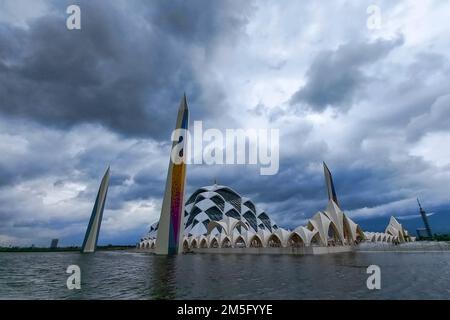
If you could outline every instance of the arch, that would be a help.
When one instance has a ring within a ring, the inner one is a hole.
[[[267,246],[270,247],[282,247],[282,242],[280,238],[275,234],[271,234],[267,241]]]
[[[231,248],[232,246],[232,244],[229,238],[229,237],[226,236],[222,241],[220,247],[223,248]]]
[[[249,228],[243,221],[239,220],[237,221],[235,221],[234,224],[232,224],[230,231],[230,235],[232,235],[234,230],[238,228],[238,227],[242,227],[246,230],[248,231]]]
[[[241,217],[238,211],[233,207],[234,208],[232,208],[225,213],[225,215],[232,218],[237,219],[239,220]]]
[[[248,210],[241,216],[245,219],[255,232],[259,231],[258,230],[258,227],[257,218],[255,214],[250,210]]]
[[[226,233],[226,224],[222,221],[218,221],[212,220],[208,223],[207,230],[207,234],[211,234],[211,233],[216,227],[220,232],[220,230],[224,230]]]
[[[331,246],[342,245],[342,242],[339,235],[339,231],[337,227],[333,221],[331,221],[328,227],[328,246]]]
[[[150,248],[150,244],[151,243],[147,242],[145,248],[148,249]]]
[[[208,248],[208,244],[206,239],[205,238],[201,240],[200,243],[200,248]]]
[[[263,243],[260,237],[256,234],[250,239],[249,243],[249,247],[258,248],[259,248],[263,247]]]
[[[240,248],[244,248],[248,246],[247,245],[243,237],[242,236],[238,236],[235,241],[234,243],[234,247]]]
[[[197,240],[198,239],[193,239],[191,243],[191,248],[197,248],[198,247]]]
[[[294,232],[289,236],[288,241],[288,246],[291,247],[303,247],[305,244],[303,240],[299,234],[295,232]]]
[[[206,189],[202,188],[199,189],[192,194],[187,201],[186,204],[187,205],[191,203],[195,202],[196,197],[201,193],[207,191]]]
[[[317,232],[317,234],[316,232],[312,238],[311,237],[310,245],[314,246],[318,246],[322,245],[321,238],[319,232]]]
[[[253,202],[249,199],[247,199],[244,203],[245,207],[246,206],[255,213],[256,213],[256,208]]]
[[[217,238],[213,238],[211,241],[210,246],[210,248],[218,248],[219,246],[219,244]]]
[[[329,225],[331,224],[331,221],[323,212],[319,211],[308,221],[307,227],[310,231],[317,230],[317,231],[320,235],[320,242],[322,246],[327,246],[328,242]]]
[[[151,245],[151,249],[155,249],[156,243],[156,241],[153,241]]]
[[[189,248],[189,244],[187,239],[186,238],[183,242],[183,250],[188,250]]]
[[[214,202],[216,206],[217,206],[223,211],[225,207],[225,203],[226,201],[224,199],[221,195],[214,192],[214,194],[211,198],[210,196],[210,200]]]
[[[269,231],[272,232],[272,223],[267,213],[263,212],[259,214],[258,217],[260,220]]]

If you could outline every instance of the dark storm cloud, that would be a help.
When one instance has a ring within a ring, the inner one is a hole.
[[[40,238],[46,245],[52,237],[82,239],[102,175],[111,163],[111,177],[101,237],[134,243],[158,217],[166,179],[170,145],[166,139],[175,122],[175,113],[183,91],[187,92],[192,120],[205,120],[204,128],[225,128],[268,123],[281,129],[280,169],[276,176],[260,176],[259,166],[243,165],[207,166],[188,165],[186,196],[200,187],[218,182],[251,199],[282,227],[295,228],[327,205],[327,196],[321,164],[326,161],[333,174],[339,200],[344,210],[372,209],[369,216],[388,215],[404,215],[410,208],[391,209],[390,204],[423,194],[432,196],[448,186],[448,166],[437,168],[422,158],[408,154],[415,143],[430,132],[448,131],[449,67],[445,49],[435,46],[432,53],[411,49],[407,29],[403,37],[364,43],[365,31],[352,20],[355,31],[338,35],[322,33],[323,39],[304,52],[282,42],[298,26],[297,14],[287,27],[277,20],[278,9],[255,8],[249,2],[227,1],[162,1],[81,1],[82,31],[68,31],[65,27],[65,8],[73,1],[54,1],[44,16],[27,20],[27,28],[0,19],[0,218],[0,234],[18,238]],[[305,69],[305,85],[292,95],[289,82]],[[329,106],[349,112],[320,113]],[[305,21],[305,30],[317,23],[327,25],[327,21]],[[313,56],[312,64],[304,66],[304,56]],[[341,21],[330,21],[334,31]],[[239,91],[240,79],[248,79]],[[309,37],[301,37],[302,43],[309,43]],[[300,39],[294,37],[286,42],[295,43]],[[344,43],[335,48],[329,43]],[[302,6],[293,1],[290,6]]]
[[[371,43],[362,42],[358,43],[348,43],[340,46],[335,50],[325,50],[317,55],[307,71],[306,76],[307,83],[295,93],[290,100],[291,105],[302,103],[314,110],[320,112],[327,108],[327,106],[338,106],[345,110],[350,107],[359,90],[369,79],[363,70],[364,67],[373,63],[387,55],[391,50],[403,44],[403,36],[393,40],[385,40],[381,39]]]
[[[187,92],[196,113],[205,118],[217,111],[209,106],[213,97],[220,98],[223,94],[220,88],[209,85],[207,94],[201,92],[201,83],[199,79],[202,69],[195,69],[191,58],[193,48],[207,50],[216,41],[233,38],[242,32],[242,28],[246,22],[248,4],[238,10],[230,2],[214,3],[207,1],[170,1],[134,2],[135,10],[124,10],[116,3],[107,3],[100,1],[80,1],[82,17],[82,30],[68,31],[65,26],[65,10],[69,2],[54,2],[53,13],[36,19],[29,23],[29,29],[25,30],[21,28],[0,24],[0,95],[4,98],[0,104],[0,112],[5,115],[28,118],[51,126],[65,127],[87,122],[100,123],[118,132],[134,135],[147,135],[158,139],[162,137],[166,138],[174,123],[174,115],[183,92]]]

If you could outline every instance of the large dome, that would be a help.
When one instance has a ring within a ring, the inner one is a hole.
[[[226,215],[244,222],[251,231],[257,232],[261,229],[272,232],[279,228],[270,218],[266,212],[259,210],[251,200],[241,196],[230,187],[214,184],[214,185],[202,187],[196,190],[187,200],[185,204],[185,211],[184,215],[185,231],[185,236],[198,236],[207,234],[207,227],[210,221],[221,221]],[[157,234],[158,224],[154,222],[145,238],[148,239],[155,239]]]
[[[260,229],[265,229],[271,232],[279,227],[277,226],[264,211],[258,210],[253,202],[249,199],[241,196],[228,186],[214,185],[200,188],[193,193],[188,199],[185,204],[185,232],[186,236],[195,235],[193,236],[207,234],[207,227],[210,221],[221,221],[225,215],[239,220],[245,223],[250,229],[256,233]]]

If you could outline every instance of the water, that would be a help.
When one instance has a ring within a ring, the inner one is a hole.
[[[183,255],[171,258],[139,252],[112,251],[83,255],[74,252],[24,253],[0,253],[0,299],[446,299],[450,298],[450,252],[358,252],[317,256],[259,255],[226,255],[204,254]],[[82,290],[68,290],[66,286],[66,267],[73,264],[81,267]],[[368,290],[366,286],[366,267],[374,263],[381,267],[381,290]]]

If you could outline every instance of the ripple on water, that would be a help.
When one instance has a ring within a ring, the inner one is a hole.
[[[450,271],[447,267],[450,262],[450,252],[361,252],[319,256],[225,255],[183,255],[176,257],[163,257],[145,253],[119,251],[115,252],[99,252],[87,255],[72,252],[58,253],[0,253],[0,299],[318,299],[448,299],[450,291]],[[372,264],[380,265],[382,274],[382,289],[373,291],[366,289],[366,267]],[[66,268],[72,264],[80,265],[82,275],[82,290],[68,290],[66,286],[67,277]]]

